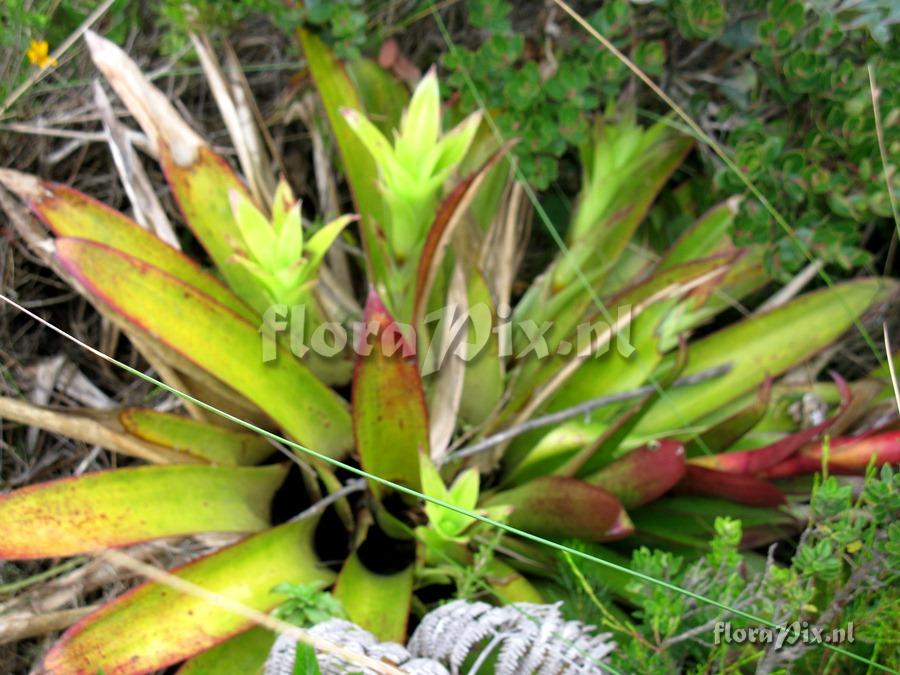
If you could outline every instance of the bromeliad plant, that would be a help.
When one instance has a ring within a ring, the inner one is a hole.
[[[264,312],[269,304],[289,306],[310,303],[310,292],[316,281],[316,273],[328,249],[347,224],[352,220],[352,216],[343,216],[324,226],[305,242],[299,201],[295,199],[287,182],[283,178],[278,185],[272,206],[271,221],[266,217],[247,195],[235,190],[229,192],[233,217],[242,238],[234,243],[234,259],[246,268],[263,291],[268,301],[268,305],[255,309]]]
[[[414,91],[392,144],[364,114],[352,108],[341,109],[345,119],[374,159],[378,171],[379,185],[387,210],[383,223],[389,250],[397,264],[401,266],[414,255],[423,242],[436,213],[443,187],[468,152],[481,120],[480,112],[473,113],[451,131],[443,134],[440,96],[436,71],[431,69]]]
[[[429,73],[413,95],[393,145],[366,118],[393,119],[379,90],[399,85],[367,60],[345,68],[315,36],[302,30],[299,37],[333,133],[359,217],[369,291],[363,314],[366,329],[354,360],[349,403],[334,389],[350,381],[346,351],[330,361],[295,357],[278,336],[279,358],[262,362],[258,329],[270,303],[308,303],[314,326],[332,318],[318,298],[324,252],[349,220],[345,215],[306,239],[299,207],[283,183],[270,210],[253,200],[240,178],[184,121],[119,48],[94,35],[87,38],[93,59],[148,136],[187,224],[216,267],[208,271],[125,216],[70,188],[4,169],[0,181],[24,199],[53,236],[46,262],[122,329],[169,385],[335,459],[358,462],[364,471],[553,539],[668,543],[683,550],[704,548],[715,515],[742,519],[745,546],[773,540],[794,524],[774,479],[827,466],[861,472],[869,461],[897,462],[900,446],[895,431],[831,440],[822,434],[846,434],[883,393],[869,381],[815,385],[816,395],[841,412],[808,430],[783,415],[783,404],[808,392],[773,380],[810,358],[897,290],[891,280],[861,279],[806,295],[691,340],[691,333],[768,282],[759,248],[736,248],[726,234],[735,206],[726,203],[703,215],[665,252],[643,244],[637,228],[692,144],[661,123],[645,131],[628,115],[600,120],[583,156],[585,177],[566,248],[511,306],[523,234],[523,195],[503,157],[505,148],[472,118],[442,136],[436,75]],[[333,507],[351,542],[348,557],[333,568],[320,562],[314,544],[318,517],[273,524],[270,506],[289,469],[286,464],[264,462],[272,449],[261,437],[228,425],[198,405],[187,405],[189,417],[136,408],[107,413],[39,410],[12,399],[0,399],[2,416],[62,433],[152,463],[29,487],[0,498],[0,518],[6,525],[0,555],[12,559],[67,556],[159,538],[213,531],[252,535],[174,573],[253,609],[267,612],[283,602],[285,587],[329,587],[352,621],[385,641],[402,642],[417,590],[475,561],[488,528],[420,504],[372,479],[366,500],[339,499]],[[275,637],[239,616],[150,582],[111,602],[67,631],[43,660],[48,673],[148,673],[188,659],[181,672],[227,672],[262,664]],[[482,561],[480,583],[503,601],[543,602],[555,563],[528,543],[506,535]],[[655,393],[523,434],[512,433],[538,413],[557,411],[648,384]],[[447,305],[484,310],[497,330],[486,336],[462,322],[469,344],[459,349],[451,324],[425,321]],[[313,496],[341,488],[328,464],[297,454],[319,477],[306,485]],[[425,377],[423,343],[434,342],[466,357],[440,359]],[[499,434],[491,452],[464,457],[456,448]],[[675,381],[724,365],[727,373],[680,388]],[[22,227],[37,252],[48,250],[33,227]],[[627,331],[627,348],[610,348]]]

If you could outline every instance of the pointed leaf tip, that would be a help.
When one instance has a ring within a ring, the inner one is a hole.
[[[199,149],[205,145],[203,141],[180,116],[168,98],[148,80],[134,61],[115,43],[91,31],[86,31],[85,38],[91,58],[149,138],[151,146],[159,154],[162,144],[167,145],[177,164],[184,167],[192,165],[196,160]]]

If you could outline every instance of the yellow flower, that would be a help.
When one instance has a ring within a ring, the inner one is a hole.
[[[57,65],[57,59],[53,57],[49,56],[49,46],[47,40],[32,40],[27,53],[27,57],[31,63],[36,65],[42,70],[48,67]]]

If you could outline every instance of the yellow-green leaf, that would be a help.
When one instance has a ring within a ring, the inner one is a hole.
[[[184,165],[175,160],[165,145],[161,150],[160,161],[173,195],[187,223],[225,278],[231,288],[258,313],[263,313],[270,303],[266,294],[247,269],[235,260],[235,246],[241,244],[242,236],[231,207],[230,194],[234,192],[250,200],[249,192],[228,163],[204,144],[198,148],[196,159],[189,165]]]
[[[67,631],[45,657],[43,667],[54,675],[144,673],[160,670],[210,648],[251,625],[248,619],[206,599],[187,594],[158,582],[150,582],[131,590],[87,617]],[[267,613],[286,598],[271,591],[279,583],[301,584],[315,582],[330,583],[335,576],[319,562],[312,545],[316,519],[306,519],[283,525],[245,540],[178,569],[175,575],[210,592],[254,610]]]
[[[131,434],[146,441],[203,458],[215,464],[226,465],[252,465],[258,463],[273,453],[274,448],[262,435],[240,431],[170,413],[165,413],[145,408],[128,408],[120,412],[119,419],[123,427]]]
[[[159,341],[245,396],[267,413],[298,441],[322,453],[339,457],[352,446],[350,416],[345,401],[314,376],[306,367],[290,354],[281,352],[275,360],[264,363],[259,332],[257,327],[195,288],[147,263],[100,244],[77,239],[61,239],[56,242],[56,256],[63,266],[93,298],[133,325],[155,336]]]
[[[0,497],[0,522],[5,523],[0,549],[0,559],[47,558],[65,556],[164,537],[206,532],[252,532],[262,530],[270,524],[270,501],[286,475],[287,465],[246,468],[175,465],[130,468],[106,471],[29,486]]]
[[[873,304],[889,299],[899,288],[893,280],[867,279],[849,282],[808,294],[770,312],[749,318],[704,338],[690,346],[688,364],[683,374],[688,376],[729,362],[732,369],[724,376],[668,392],[647,415],[635,430],[635,434],[649,435],[682,427],[762,384],[766,377],[779,375],[789,368],[811,357],[842,334]]]
[[[298,32],[301,46],[333,132],[353,199],[361,218],[361,229],[373,283],[383,282],[387,257],[382,242],[376,234],[379,228],[384,227],[385,208],[383,199],[377,187],[377,172],[374,160],[359,138],[353,131],[341,113],[344,108],[358,111],[363,116],[365,112],[360,97],[342,65],[319,37],[301,28]]]
[[[259,627],[255,627],[237,635],[192,658],[176,672],[180,675],[246,675],[260,672],[268,656],[276,636],[272,631]]]
[[[365,324],[376,329],[371,336],[363,335],[367,346],[361,345],[354,376],[352,396],[353,424],[357,448],[363,468],[370,473],[418,489],[420,485],[419,466],[419,453],[429,454],[429,430],[426,403],[415,358],[414,346],[405,340],[395,322],[374,291],[371,291],[365,309]],[[383,494],[384,488],[379,484],[372,484],[377,494]]]
[[[68,186],[33,179],[16,182],[19,194],[28,202],[30,207],[58,237],[74,237],[102,243],[155,266],[191,285],[248,319],[253,319],[253,312],[218,279],[201,268],[195,261],[173,248],[126,216],[98,201]]]
[[[498,333],[492,330],[486,339],[476,331],[474,323],[481,313],[491,320],[484,323],[492,327],[498,324],[496,313],[488,285],[480,271],[474,270],[470,276],[468,286],[468,302],[472,318],[467,329],[467,362],[465,367],[463,393],[460,401],[459,416],[470,425],[481,425],[494,410],[503,395],[505,383],[505,370],[503,361],[500,356],[500,347]],[[481,340],[485,343],[479,352],[475,350]]]
[[[345,563],[334,589],[334,596],[341,601],[351,621],[374,634],[380,641],[405,642],[407,623],[412,597],[414,565],[410,565],[402,570],[392,574],[378,574],[368,569],[355,552]]]

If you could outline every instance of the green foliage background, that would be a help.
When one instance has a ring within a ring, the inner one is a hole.
[[[871,261],[870,251],[886,245],[892,234],[891,205],[883,173],[886,169],[895,192],[900,184],[896,163],[900,153],[900,63],[896,38],[900,6],[890,0],[847,3],[836,0],[611,0],[601,3],[573,3],[597,30],[609,38],[694,115],[709,133],[718,138],[815,255],[848,271]],[[575,150],[588,139],[589,117],[623,98],[635,100],[642,114],[652,118],[669,112],[634,80],[626,68],[558,10],[548,11],[544,3],[501,0],[466,0],[455,6],[465,29],[453,32],[458,48],[433,55],[449,73],[443,80],[465,113],[479,107],[473,88],[492,112],[502,135],[522,139],[515,151],[523,173],[536,189],[546,190],[565,177]],[[152,8],[163,28],[162,51],[178,53],[191,26],[227,30],[252,17],[264,17],[285,32],[302,23],[316,28],[345,59],[376,52],[383,39],[414,23],[434,31],[430,21],[431,0],[387,4],[379,0],[310,0],[298,9],[278,0],[242,0],[233,2],[164,0]],[[24,56],[30,38],[45,38],[55,47],[92,9],[90,2],[31,2],[8,0],[0,10],[0,46],[22,56],[0,86],[0,97],[26,76],[29,65]],[[738,243],[773,242],[768,260],[773,271],[787,274],[806,264],[802,254],[754,200],[745,200],[735,226]],[[744,189],[738,178],[704,152],[705,167],[692,189],[700,209]],[[877,77],[888,165],[884,166],[878,149],[868,67]],[[113,31],[123,32],[140,10],[134,0],[117,0],[111,11]]]

